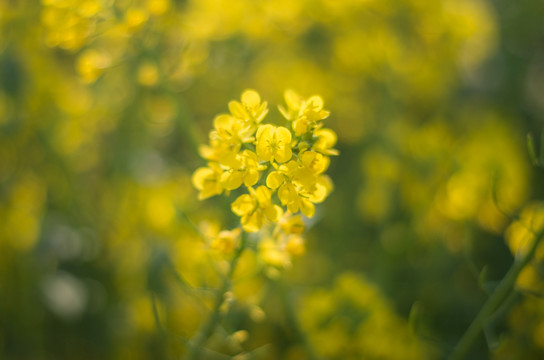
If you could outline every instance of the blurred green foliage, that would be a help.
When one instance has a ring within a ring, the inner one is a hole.
[[[326,123],[338,133],[340,154],[328,169],[336,187],[310,224],[306,254],[281,274],[294,302],[291,309],[281,301],[281,287],[257,253],[244,252],[234,277],[234,288],[223,325],[209,341],[206,358],[307,359],[309,343],[326,359],[401,359],[442,358],[451,351],[491,291],[542,224],[543,171],[531,163],[525,140],[530,131],[538,157],[544,125],[544,4],[535,1],[475,0],[257,1],[251,0],[0,0],[0,359],[169,359],[183,357],[189,340],[207,316],[226,258],[211,252],[205,238],[238,224],[227,199],[214,198],[200,203],[189,177],[203,162],[197,154],[215,115],[227,111],[226,103],[252,87],[272,104],[279,104],[284,90],[290,87],[307,96],[320,93],[332,115]],[[544,357],[544,316],[542,298],[542,248],[520,276],[513,294],[485,328],[469,356],[480,359],[536,359]],[[271,106],[270,118],[279,118],[279,112]]]

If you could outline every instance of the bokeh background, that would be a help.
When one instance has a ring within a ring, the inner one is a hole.
[[[230,307],[222,326],[209,342],[209,358],[306,359],[302,338],[312,343],[321,357],[329,359],[431,359],[444,357],[453,348],[494,287],[510,267],[529,228],[543,223],[544,172],[531,163],[526,144],[527,133],[534,134],[537,153],[544,121],[544,3],[533,0],[345,0],[0,0],[0,359],[180,359],[188,341],[208,314],[211,294],[218,283],[216,268],[224,265],[225,259],[211,253],[201,235],[237,225],[226,197],[198,201],[190,174],[206,162],[197,154],[199,145],[206,142],[214,115],[228,111],[227,102],[239,98],[243,89],[255,88],[270,105],[269,119],[278,118],[284,90],[290,88],[306,96],[321,94],[331,115],[325,125],[337,131],[340,156],[333,158],[328,172],[336,187],[308,225],[306,253],[280,272],[293,304],[284,305],[259,254],[246,252],[237,271]],[[475,359],[538,359],[544,357],[544,310],[541,256],[522,273],[509,300],[487,325],[469,355]],[[289,324],[295,313],[304,337]]]

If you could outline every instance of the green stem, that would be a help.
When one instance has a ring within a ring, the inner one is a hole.
[[[483,306],[448,358],[450,360],[460,360],[464,358],[471,348],[474,342],[480,333],[484,325],[493,314],[514,287],[517,277],[523,269],[533,258],[539,244],[544,237],[544,228],[539,233],[535,234],[534,241],[529,251],[523,257],[516,259],[505,276]]]
[[[319,360],[321,359],[317,353],[317,352],[305,333],[300,324],[300,322],[297,316],[294,302],[292,296],[287,287],[281,279],[278,283],[280,287],[281,291],[280,291],[282,299],[286,317],[287,322],[290,327],[295,333],[296,341],[303,346],[307,355],[309,360]]]
[[[230,263],[229,271],[224,278],[221,287],[218,289],[212,310],[209,318],[202,326],[190,342],[189,346],[187,360],[200,360],[206,341],[210,338],[222,317],[221,309],[225,301],[226,293],[231,290],[232,282],[232,277],[239,259],[246,246],[245,234],[242,234],[240,245],[236,251]]]

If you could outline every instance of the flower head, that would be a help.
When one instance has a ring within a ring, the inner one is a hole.
[[[336,135],[332,130],[324,128],[320,122],[330,114],[323,107],[323,99],[317,95],[305,99],[289,89],[285,94],[287,109],[280,107],[280,111],[292,125],[287,127],[261,123],[269,111],[266,104],[255,90],[245,90],[240,101],[230,101],[229,106],[230,113],[215,116],[214,127],[209,136],[209,144],[201,147],[201,155],[209,161],[208,166],[197,169],[193,175],[193,184],[200,192],[198,198],[202,199],[239,189],[246,189],[245,193],[238,195],[231,205],[232,212],[239,216],[242,229],[247,232],[262,232],[263,236],[269,236],[275,245],[262,247],[272,251],[266,251],[269,264],[276,255],[289,261],[290,256],[303,253],[304,243],[300,236],[304,230],[302,216],[313,217],[315,213],[315,204],[322,202],[332,190],[332,182],[325,174],[330,162],[329,156],[339,153],[333,148],[336,142]],[[220,232],[213,243],[213,247],[225,252],[231,251],[236,238],[234,232]],[[277,263],[287,263],[283,260]]]

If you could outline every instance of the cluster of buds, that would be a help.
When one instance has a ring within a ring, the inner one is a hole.
[[[214,120],[214,127],[210,133],[209,144],[201,147],[200,153],[208,162],[208,166],[197,169],[192,178],[194,186],[200,191],[198,199],[205,199],[215,195],[227,194],[240,188],[246,190],[231,203],[231,210],[241,218],[241,226],[245,232],[255,233],[265,228],[270,229],[269,234],[276,239],[282,239],[282,246],[296,252],[304,226],[300,213],[308,217],[313,217],[315,213],[315,204],[323,201],[331,191],[333,186],[329,177],[324,174],[329,165],[331,155],[338,155],[337,150],[333,149],[337,138],[333,130],[322,127],[322,120],[329,116],[329,112],[323,109],[323,99],[318,96],[312,96],[306,99],[291,90],[287,90],[284,95],[287,107],[279,107],[286,126],[278,126],[262,123],[268,113],[267,102],[262,102],[259,94],[253,90],[247,90],[242,93],[241,101],[231,101],[228,106],[230,113],[218,115]]]

